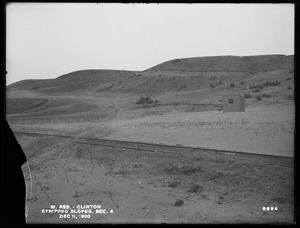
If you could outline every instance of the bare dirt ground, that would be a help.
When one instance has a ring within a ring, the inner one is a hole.
[[[32,180],[32,196],[27,198],[27,205],[29,212],[27,223],[291,223],[293,219],[293,159],[235,154],[214,153],[203,150],[178,149],[161,146],[148,146],[130,145],[122,143],[109,143],[105,147],[101,141],[76,139],[48,136],[29,135],[16,133],[16,137],[23,147],[29,161]],[[86,204],[99,205],[109,211],[113,208],[113,213],[105,214],[99,214],[93,213],[89,219],[59,218],[59,214],[41,214],[42,209],[48,209],[50,205],[69,205],[73,207]],[[29,187],[30,180],[29,175],[24,165],[24,174]],[[279,210],[262,211],[262,207],[273,207]],[[177,200],[183,200],[183,204],[176,205]]]
[[[173,72],[169,72],[169,78],[163,77],[158,71],[155,79],[153,75],[128,75],[104,85],[96,85],[96,91],[87,89],[81,93],[75,91],[65,92],[64,88],[56,87],[63,82],[57,81],[54,88],[43,85],[50,94],[29,90],[12,89],[7,95],[9,101],[7,119],[26,155],[30,169],[24,163],[23,170],[27,185],[27,196],[26,203],[28,223],[214,223],[264,223],[291,224],[294,220],[294,160],[293,156],[294,132],[294,107],[292,91],[292,74],[287,70],[275,73],[271,71],[266,73],[239,73],[235,80],[236,88],[227,88],[232,82],[221,78],[227,76],[216,72],[209,73],[207,78],[194,75],[190,80],[174,77]],[[246,111],[242,113],[224,113],[219,109],[220,95],[239,91],[250,92],[252,97],[246,100]],[[160,101],[157,105],[137,106],[135,102],[141,94],[127,95],[126,91],[156,91],[152,98]],[[73,213],[78,205],[99,205],[110,213]],[[46,209],[50,209],[50,205],[70,205],[69,213],[42,213]],[[254,92],[251,86],[281,79],[281,86],[268,86],[258,93]],[[256,96],[265,94],[272,96],[258,101]],[[217,152],[212,149],[227,150],[232,152]],[[79,88],[87,86],[79,82]],[[72,87],[69,83],[64,83],[67,88]],[[60,218],[69,214],[71,218]],[[214,87],[210,88],[208,83],[213,83]],[[108,140],[123,140],[128,142],[114,141]],[[156,144],[137,144],[143,142]],[[240,151],[253,154],[236,153]],[[263,75],[265,81],[260,81]]]
[[[128,120],[122,120],[111,122],[108,126],[116,130],[106,138],[133,141],[135,140],[145,142],[161,143],[175,145],[180,144],[180,145],[237,151],[294,157],[294,105],[273,105],[268,107],[248,107],[245,112],[237,113],[223,113],[223,111],[216,111],[194,112],[187,113],[181,112],[172,112],[162,115],[154,115],[136,119]]]

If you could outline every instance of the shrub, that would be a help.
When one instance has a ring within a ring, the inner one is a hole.
[[[179,90],[181,90],[187,87],[187,84],[185,84],[181,85],[178,89]]]
[[[277,80],[274,82],[266,82],[262,85],[265,87],[270,86],[276,86],[280,85],[280,81],[279,83]]]
[[[178,59],[176,59],[170,62],[173,63],[180,62],[182,60]]]
[[[190,193],[194,193],[201,192],[205,189],[203,187],[197,184],[193,184],[189,189],[188,192]]]
[[[262,99],[259,95],[257,98],[258,101],[261,101]]]
[[[145,97],[141,96],[137,102],[135,103],[137,104],[141,104],[146,105],[154,102],[152,99],[147,96]]]
[[[243,81],[239,84],[244,85],[246,83]]]
[[[177,187],[180,183],[176,181],[173,181],[169,183],[169,187]]]
[[[251,98],[251,97],[250,93],[246,93],[244,96],[244,98]]]
[[[216,86],[211,84],[210,83],[210,87],[213,88]]]
[[[255,93],[261,92],[262,91],[258,88],[257,88],[252,91]]]
[[[234,83],[232,83],[231,82],[230,87],[235,87]]]
[[[288,85],[287,90],[291,90],[292,88],[293,87],[289,86]]]
[[[272,96],[269,94],[262,94],[262,97],[266,97],[267,98]]]

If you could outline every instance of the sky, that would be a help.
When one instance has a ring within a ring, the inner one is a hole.
[[[275,54],[294,55],[294,4],[167,4],[75,3],[9,3],[6,8],[6,65],[7,73],[6,77],[7,85],[26,79],[44,79],[55,78],[65,74],[79,70],[92,69],[99,69],[132,70],[143,71],[153,66],[172,59],[194,57],[233,55],[242,56]]]

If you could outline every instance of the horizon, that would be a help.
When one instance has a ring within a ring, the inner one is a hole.
[[[21,81],[28,80],[41,80],[56,79],[62,76],[73,73],[83,71],[90,71],[94,70],[99,71],[126,71],[143,72],[158,65],[171,61],[177,59],[186,59],[199,58],[203,58],[226,57],[241,57],[239,58],[247,57],[266,56],[294,56],[294,54],[290,55],[280,54],[268,54],[266,55],[243,55],[245,56],[229,55],[211,56],[200,56],[181,58],[177,58],[171,59],[161,63],[159,63],[144,70],[137,70],[119,69],[107,69],[103,68],[95,69],[97,68],[82,69],[74,71],[69,72],[58,76],[53,78],[47,78],[29,79],[23,79],[19,81],[14,82],[10,84],[5,85],[8,86]]]
[[[287,56],[294,55],[294,4],[147,4],[110,4],[79,3],[63,3],[10,3],[6,8],[7,20],[7,53],[6,57],[7,65],[7,85],[27,79],[53,79],[73,72],[85,70],[111,70],[144,71],[156,65],[176,59],[207,57],[238,56],[283,55]]]

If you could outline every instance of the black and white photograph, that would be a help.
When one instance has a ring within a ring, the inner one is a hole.
[[[27,224],[295,224],[294,167],[295,101],[294,57],[295,3],[244,3],[238,4],[186,3],[26,3],[6,3],[5,10],[6,30],[5,41],[6,52],[5,119],[20,149],[19,158],[15,159],[17,149],[7,150],[11,160],[18,160],[24,183],[24,219]],[[8,170],[6,178],[15,178]]]

